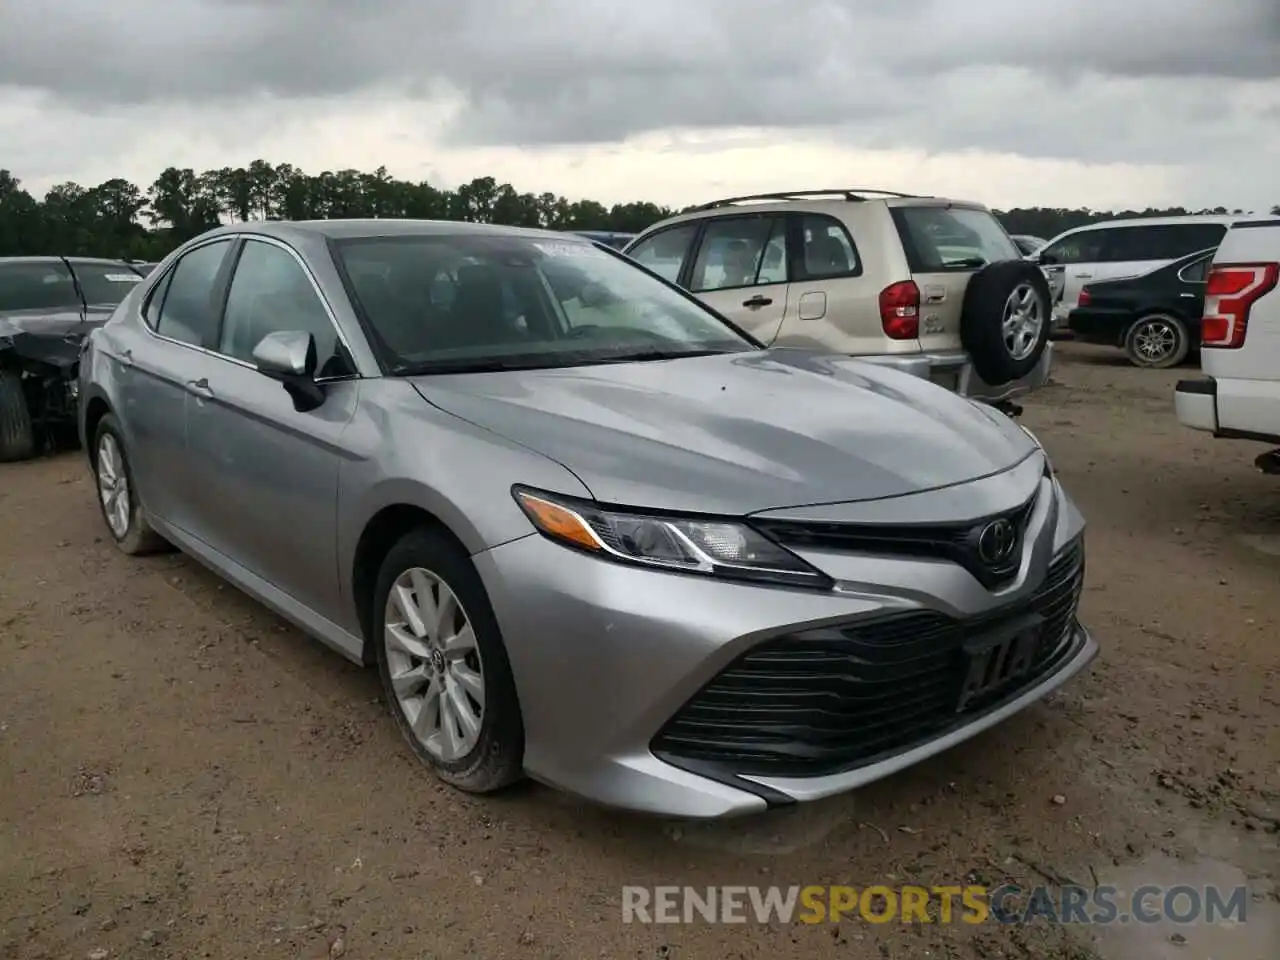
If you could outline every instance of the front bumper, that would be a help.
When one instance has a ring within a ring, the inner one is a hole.
[[[860,356],[860,360],[891,367],[938,384],[971,399],[994,403],[1025,394],[1044,386],[1049,380],[1054,348],[1053,342],[1048,342],[1037,365],[1026,377],[997,386],[986,383],[974,370],[968,355],[962,351],[896,355]]]
[[[532,778],[606,805],[667,816],[709,818],[762,811],[770,806],[828,796],[872,782],[959,743],[996,724],[1065,683],[1097,656],[1097,644],[1070,614],[1069,641],[1045,671],[1002,695],[1001,701],[858,766],[812,776],[744,775],[721,764],[690,763],[655,748],[655,741],[681,711],[743,655],[807,631],[842,628],[891,613],[932,612],[961,621],[983,619],[1024,602],[1043,587],[1052,560],[1082,533],[1083,521],[1055,482],[1045,479],[1028,527],[1018,574],[1010,584],[992,593],[957,564],[929,559],[808,551],[801,554],[838,581],[836,589],[821,592],[758,586],[619,565],[576,553],[534,534],[475,556],[503,633],[517,687],[526,738],[525,769]]]

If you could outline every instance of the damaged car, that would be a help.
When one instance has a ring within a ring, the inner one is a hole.
[[[125,261],[82,257],[0,257],[0,463],[27,459],[44,449],[55,449],[64,442],[74,442],[78,366],[81,344],[89,331],[105,322],[120,302],[143,277],[143,272]]]

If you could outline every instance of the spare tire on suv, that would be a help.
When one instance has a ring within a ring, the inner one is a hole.
[[[974,371],[989,385],[998,386],[1023,378],[1035,369],[1045,349],[1051,330],[1051,298],[1048,282],[1038,265],[1024,260],[1009,260],[990,263],[972,276],[965,290],[961,318],[961,340],[971,359]]]

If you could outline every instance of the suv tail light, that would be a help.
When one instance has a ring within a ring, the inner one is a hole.
[[[1248,320],[1252,305],[1275,288],[1280,277],[1280,263],[1217,264],[1212,267],[1206,282],[1204,309],[1201,327],[1201,347],[1239,349],[1245,341]]]
[[[1092,296],[1089,287],[1085,286],[1080,290],[1077,301],[1077,306],[1082,307],[1086,307],[1091,304]]]
[[[883,329],[886,336],[895,340],[917,339],[919,331],[920,292],[916,283],[910,280],[892,284],[881,291],[879,295],[879,306]]]

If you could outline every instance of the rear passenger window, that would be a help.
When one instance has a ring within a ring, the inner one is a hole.
[[[167,283],[156,326],[157,333],[168,338],[201,347],[212,348],[216,346],[219,321],[215,292],[220,269],[231,244],[229,238],[198,247],[185,255],[176,264]]]
[[[1187,282],[1202,283],[1206,283],[1210,257],[1206,257],[1187,266],[1182,269],[1179,274],[1180,279]]]
[[[696,293],[782,282],[786,280],[785,220],[781,217],[753,217],[718,218],[707,225],[694,266],[690,289]]]
[[[694,221],[661,230],[643,240],[627,252],[627,256],[670,282],[677,282],[699,225]]]
[[[1106,232],[1106,238],[1101,257],[1101,262],[1122,262],[1160,259],[1158,252],[1156,228],[1133,226],[1112,228]]]
[[[852,239],[843,224],[831,217],[816,215],[806,215],[801,220],[801,234],[803,246],[802,267],[804,276],[800,279],[820,279],[859,276],[863,271]]]

